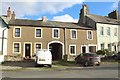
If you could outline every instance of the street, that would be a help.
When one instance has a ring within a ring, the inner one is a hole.
[[[10,78],[118,78],[119,73],[118,72],[118,64],[116,63],[113,63],[109,64],[101,64],[101,66],[96,66],[92,67],[94,66],[86,67],[74,67],[63,69],[53,70],[55,69],[47,70],[39,70],[39,68],[37,69],[24,69],[12,71],[3,71],[2,73],[2,77],[5,78],[5,77]]]

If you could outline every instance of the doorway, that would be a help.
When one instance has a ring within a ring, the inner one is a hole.
[[[51,43],[50,45],[49,43],[49,48],[52,54],[52,60],[62,60],[62,52],[63,54],[62,49],[62,44],[58,43]]]
[[[25,57],[26,59],[30,59],[31,57],[30,53],[31,55],[31,44],[25,44]]]
[[[86,46],[82,46],[82,50],[81,53],[86,53]]]

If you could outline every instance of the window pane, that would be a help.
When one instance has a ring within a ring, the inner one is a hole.
[[[72,38],[76,38],[76,31],[74,30],[72,30]]]
[[[20,28],[15,28],[15,37],[20,37]]]
[[[41,29],[36,29],[36,37],[41,37]]]
[[[88,31],[88,39],[92,39],[92,32],[90,31]]]
[[[100,35],[104,35],[104,28],[102,27],[101,26]]]
[[[114,31],[114,36],[117,36],[117,28],[115,28]]]
[[[36,52],[41,49],[41,44],[36,44]]]
[[[19,52],[19,43],[15,43],[14,46],[14,52]]]
[[[70,52],[71,54],[75,54],[75,46],[70,46]]]
[[[107,31],[107,35],[110,35],[110,28],[108,26]]]
[[[54,37],[58,38],[58,30],[56,29],[54,29]]]

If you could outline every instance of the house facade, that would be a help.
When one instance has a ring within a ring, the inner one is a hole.
[[[113,19],[116,18],[113,14],[113,12],[108,15],[110,16],[106,17],[101,16],[97,15],[91,14],[90,15],[89,10],[87,5],[83,5],[83,6],[80,12],[80,20],[78,21],[79,25],[83,24],[87,26],[85,27],[88,27],[93,28],[97,30],[97,40],[98,50],[102,50],[107,49],[111,51],[118,52],[118,37],[119,35],[118,30],[119,26],[118,28],[119,23],[118,23],[117,19]],[[110,18],[113,16],[115,18]]]
[[[18,19],[10,20],[9,25],[10,29],[9,27],[8,34],[9,32],[7,47],[7,55],[20,55],[24,58],[32,58],[32,56],[38,51],[36,50],[43,49],[48,49],[52,52],[53,60],[60,60],[65,59],[66,54],[67,56],[66,60],[70,61],[75,59],[76,56],[81,53],[88,52],[96,52],[97,50],[97,41],[96,30],[95,30],[91,28],[82,27],[78,25],[75,23],[60,22],[52,21],[47,21],[47,20],[44,16],[42,20],[32,20]]]
[[[7,47],[6,49],[7,45],[7,34],[8,26],[4,20],[0,17],[0,45],[1,43],[0,48],[0,54],[5,55],[7,54]]]

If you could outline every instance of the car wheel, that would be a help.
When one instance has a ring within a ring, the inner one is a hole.
[[[47,66],[51,68],[52,66],[53,65],[49,65]]]
[[[84,65],[86,68],[88,66],[88,62],[85,62]]]
[[[98,63],[97,66],[100,66],[100,63]]]

